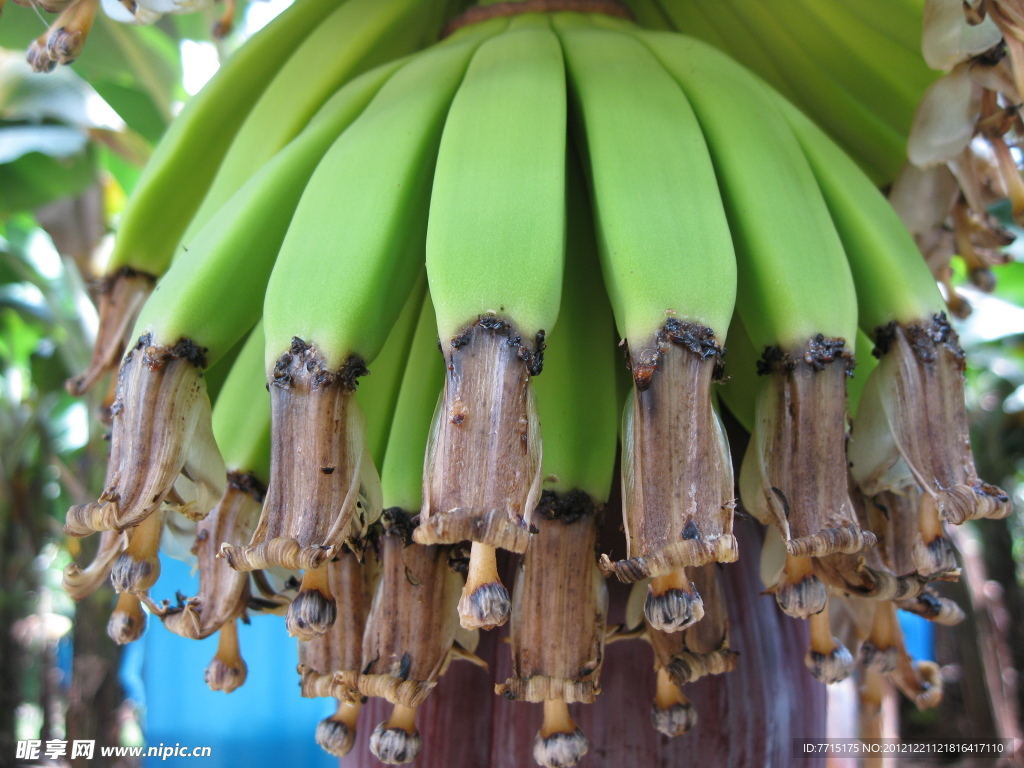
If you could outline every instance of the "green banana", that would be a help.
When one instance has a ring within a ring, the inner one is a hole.
[[[374,364],[373,375],[356,390],[356,400],[366,419],[367,427],[367,443],[375,466],[382,469],[404,373],[407,367],[411,348],[426,290],[426,272],[422,272]]]
[[[711,390],[735,299],[736,261],[715,174],[699,124],[679,86],[647,48],[622,30],[633,26],[609,21],[610,29],[598,29],[579,16],[557,15],[554,20],[566,53],[574,112],[586,156],[603,272],[619,332],[627,343],[634,388],[626,406],[622,470],[624,516],[628,559],[613,563],[605,556],[601,565],[625,582],[653,578],[645,610],[656,625],[675,631],[699,618],[699,597],[693,590],[684,568],[709,562],[734,560],[737,553],[732,528],[732,475],[725,438],[712,407]]]
[[[289,612],[289,630],[304,640],[324,633],[336,615],[323,568],[347,539],[353,548],[380,511],[379,482],[366,448],[364,417],[351,397],[358,378],[377,357],[421,270],[429,186],[444,117],[472,54],[483,41],[508,26],[504,19],[468,29],[415,56],[390,79],[360,117],[334,142],[310,179],[285,237],[267,288],[264,313],[267,342],[265,362],[271,391],[274,449],[270,487],[259,526],[249,546],[223,548],[233,567],[246,570],[280,565],[305,572],[301,589]]]
[[[410,53],[434,41],[441,24],[437,0],[346,0],[313,31],[276,73],[237,132],[200,206],[181,241],[186,243],[220,211],[222,207],[247,180],[300,132],[332,94],[357,75],[379,65]]]
[[[912,238],[893,209],[836,145],[794,108],[783,110],[805,150],[844,243],[858,293],[862,328],[874,338],[880,363],[865,384],[863,415],[856,421],[848,450],[854,476],[867,495],[900,488],[878,482],[879,476],[889,476],[901,458],[924,491],[921,525],[926,544],[934,550],[935,562],[921,569],[932,574],[956,566],[941,530],[939,517],[958,524],[975,517],[1005,517],[1012,508],[1004,491],[979,481],[971,453],[964,392],[963,355],[956,335],[943,314],[943,299]]]
[[[129,332],[156,279],[166,271],[179,240],[207,190],[235,134],[271,78],[302,41],[341,0],[306,0],[289,7],[243,46],[185,106],[158,143],[126,205],[99,293],[100,325],[92,359],[86,372],[68,383],[69,390],[76,395],[84,394],[102,375],[116,366],[130,341]]]
[[[137,524],[162,502],[181,470],[196,482],[199,497],[193,511],[202,518],[222,495],[225,473],[210,428],[210,407],[201,373],[240,340],[259,318],[261,296],[294,208],[310,174],[331,142],[356,118],[400,63],[392,63],[366,74],[339,92],[323,109],[309,127],[237,192],[220,216],[203,229],[163,279],[140,316],[133,336],[139,340],[122,363],[113,415],[112,452],[105,491],[97,503],[71,507],[65,529],[71,535],[88,535],[91,531],[112,528],[122,530]]]
[[[822,556],[834,551],[857,552],[874,541],[871,535],[860,530],[847,494],[844,451],[846,409],[845,378],[853,360],[845,345],[856,338],[856,294],[843,248],[810,168],[786,120],[755,78],[717,51],[697,41],[654,33],[637,33],[661,59],[689,97],[704,130],[719,178],[736,245],[739,270],[738,312],[756,348],[764,350],[758,369],[766,377],[759,397],[754,437],[762,462],[763,491],[792,556]],[[751,109],[759,115],[756,126],[741,116]],[[758,164],[747,162],[751,152],[758,152]]]
[[[542,369],[544,333],[554,325],[560,301],[565,237],[566,102],[564,69],[560,45],[545,16],[528,14],[513,18],[506,32],[484,43],[475,54],[449,110],[434,171],[426,244],[428,278],[448,373],[425,464],[423,509],[414,540],[427,545],[473,541],[467,580],[458,612],[465,628],[489,628],[505,623],[511,603],[496,571],[495,547],[522,553],[527,547],[530,519],[540,488],[540,437],[530,379]]]
[[[533,746],[541,764],[550,764],[553,754],[571,758],[573,765],[586,750],[586,740],[569,717],[564,704],[574,702],[592,703],[598,694],[607,608],[607,589],[594,555],[602,512],[611,492],[617,443],[617,396],[614,318],[602,284],[593,223],[579,160],[570,156],[567,184],[567,246],[564,284],[558,321],[547,338],[544,375],[534,381],[539,417],[544,431],[543,490],[532,523],[537,529],[517,576],[511,619],[512,676],[495,691],[507,699],[544,703],[544,722]]]

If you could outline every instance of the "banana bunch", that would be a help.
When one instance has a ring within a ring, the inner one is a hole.
[[[67,533],[104,536],[94,564],[65,574],[69,587],[81,594],[110,574],[120,594],[114,635],[137,638],[146,606],[171,630],[195,639],[220,631],[220,648],[206,675],[211,686],[228,692],[245,679],[235,622],[251,610],[286,614],[286,629],[300,641],[302,694],[337,699],[337,712],[317,727],[317,742],[334,755],[351,750],[363,697],[381,697],[394,707],[369,738],[372,751],[387,764],[411,761],[424,748],[415,713],[454,658],[475,661],[476,631],[510,623],[511,675],[496,692],[545,707],[532,754],[541,766],[574,766],[589,748],[567,705],[596,700],[606,642],[644,637],[654,650],[657,680],[652,722],[661,734],[679,735],[697,722],[683,685],[736,668],[720,565],[741,556],[732,524],[738,503],[767,526],[761,571],[782,612],[810,621],[809,671],[827,683],[861,672],[882,675],[927,707],[941,694],[932,669],[908,659],[893,618],[896,605],[949,624],[959,613],[933,586],[958,574],[944,525],[1009,514],[1007,495],[977,478],[966,430],[962,354],[937,286],[896,214],[853,160],[782,95],[715,48],[677,33],[644,31],[605,0],[488,5],[458,18],[442,41],[412,54],[426,35],[409,24],[443,19],[431,5],[404,0],[348,0],[307,33],[200,176],[175,167],[187,151],[190,115],[216,113],[219,101],[198,101],[144,180],[121,234],[113,267],[125,281],[107,294],[108,329],[88,380],[120,358],[113,403],[111,460],[100,500],[68,510]],[[172,605],[154,600],[162,530],[184,517],[194,522],[201,593]],[[624,544],[609,542],[602,530],[619,450]],[[626,626],[608,627],[606,575],[633,585]],[[315,55],[357,19],[365,26],[316,78],[308,74]],[[751,434],[737,473],[724,422],[726,411]],[[155,214],[172,178],[187,178],[194,193]],[[512,586],[501,550],[522,556]],[[146,226],[164,235],[139,248]]]

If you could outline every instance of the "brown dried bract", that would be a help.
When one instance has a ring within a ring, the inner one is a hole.
[[[155,285],[155,276],[125,267],[107,276],[100,282],[98,293],[99,327],[90,364],[84,373],[67,381],[66,386],[69,393],[75,396],[82,396],[104,375],[115,370],[131,341],[131,336],[138,314]]]
[[[747,506],[766,505],[792,556],[820,557],[837,552],[856,553],[876,543],[872,533],[860,530],[848,495],[845,451],[846,399],[845,380],[852,366],[852,358],[845,350],[845,342],[818,335],[799,350],[767,349],[757,369],[766,379],[757,403],[757,421],[753,437],[758,481],[760,499],[752,499]]]
[[[411,528],[408,515],[397,508],[384,513],[385,529],[380,539],[381,575],[366,624],[360,670],[343,673],[342,679],[365,695],[382,698],[392,703],[414,708],[424,701],[447,666],[459,624],[456,610],[462,585],[462,578],[448,567],[448,547],[419,545],[410,542],[408,535]]]
[[[670,319],[647,347],[636,344],[630,347],[630,365],[635,383],[632,401],[628,404],[622,464],[624,521],[627,535],[627,559],[613,563],[606,555],[601,566],[625,582],[666,575],[682,567],[734,561],[738,553],[732,530],[734,499],[732,467],[725,433],[712,406],[711,387],[719,368],[721,351],[709,328]]]
[[[729,648],[727,609],[719,587],[716,564],[709,564],[692,570],[694,582],[703,599],[705,614],[702,620],[681,632],[665,633],[648,625],[646,636],[654,651],[656,669],[665,671],[674,683],[680,686],[708,675],[716,675],[732,671],[736,668],[738,653]]]
[[[540,493],[541,467],[540,433],[530,377],[539,373],[542,361],[543,334],[539,334],[531,350],[507,322],[485,315],[450,343],[444,351],[447,367],[445,389],[432,428],[425,465],[422,517],[414,539],[421,544],[453,544],[468,540],[516,552],[525,552],[529,540],[530,518]]]
[[[194,640],[209,636],[226,623],[243,613],[248,602],[248,573],[233,570],[224,559],[217,556],[222,542],[239,545],[248,541],[260,515],[260,499],[264,492],[262,484],[250,475],[235,472],[228,475],[227,487],[223,496],[210,515],[197,525],[195,542],[192,551],[198,558],[200,589],[199,595],[179,601],[179,605],[166,611],[161,617],[166,628],[177,634]],[[252,488],[251,493],[242,488]]]
[[[535,702],[557,699],[567,702],[593,703],[600,692],[599,677],[603,660],[608,596],[604,578],[596,565],[597,517],[594,504],[564,506],[565,515],[551,514],[561,506],[555,501],[546,505],[547,513],[534,518],[538,529],[517,575],[511,621],[512,676],[503,684],[495,685],[495,692],[511,700]]]
[[[124,530],[136,526],[157,509],[171,491],[180,473],[196,484],[197,502],[186,510],[193,519],[201,519],[213,508],[223,491],[226,472],[212,434],[210,404],[202,374],[205,351],[184,338],[172,347],[152,345],[150,335],[144,335],[125,359],[119,373],[116,398],[112,411],[113,420],[112,445],[104,491],[98,502],[70,507],[64,531],[71,536],[85,536],[97,530]]]
[[[337,606],[338,618],[326,633],[312,640],[300,642],[298,671],[301,679],[301,690],[304,697],[331,697],[351,701],[358,700],[359,695],[353,686],[346,683],[345,679],[351,674],[358,674],[362,667],[363,636],[379,570],[376,558],[369,550],[362,564],[353,553],[346,551],[327,566],[328,582]]]
[[[364,535],[369,524],[380,514],[379,481],[365,444],[365,423],[354,397],[357,378],[367,372],[361,360],[353,357],[338,371],[328,371],[315,348],[295,338],[289,351],[278,360],[271,379],[272,431],[271,478],[260,521],[249,545],[222,547],[221,551],[234,569],[251,570],[280,566],[294,570],[316,569],[337,555],[346,541],[358,548],[354,541]]]
[[[62,586],[65,592],[75,601],[80,601],[94,593],[109,575],[114,562],[127,545],[127,535],[122,532],[109,530],[102,533],[98,549],[92,561],[84,569],[73,563],[66,566],[63,573]]]
[[[894,323],[876,330],[876,355],[881,361],[868,380],[851,436],[850,449],[851,470],[867,495],[903,490],[891,481],[893,467],[903,460],[913,480],[935,500],[939,518],[957,525],[974,518],[1001,518],[1010,513],[1011,505],[1007,493],[978,479],[971,451],[964,393],[964,354],[944,314],[938,314],[928,320],[906,325]]]

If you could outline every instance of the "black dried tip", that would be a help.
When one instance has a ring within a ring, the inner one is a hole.
[[[819,613],[825,609],[827,601],[827,591],[825,585],[816,576],[808,575],[796,582],[784,582],[778,585],[775,592],[776,601],[780,609],[789,616],[804,619]]]
[[[145,350],[145,355],[143,359],[144,363],[150,370],[155,371],[161,369],[168,363],[176,359],[182,359],[201,369],[205,369],[207,365],[206,355],[208,348],[199,346],[189,339],[181,338],[172,347],[153,345],[151,333],[140,336],[133,350]]]
[[[660,733],[670,738],[681,735],[692,729],[697,724],[697,710],[690,704],[677,703],[666,709],[659,708],[656,704],[652,706],[651,713],[652,725]]]
[[[565,524],[570,524],[589,516],[594,515],[597,511],[597,506],[588,494],[577,489],[561,494],[551,490],[544,490],[535,511],[541,518],[548,520],[558,520]]]
[[[129,553],[125,552],[117,557],[111,569],[111,581],[116,592],[129,592],[138,594],[146,591],[155,583],[159,574],[159,562],[154,558],[150,559],[136,560]]]
[[[647,620],[654,629],[668,633],[680,631],[698,622],[704,615],[704,606],[700,596],[695,589],[691,592],[680,589],[670,589],[659,595],[654,595],[649,587],[644,609]]]
[[[546,347],[545,343],[546,333],[543,329],[538,331],[534,339],[533,349],[523,342],[521,335],[513,333],[511,325],[506,321],[491,315],[482,315],[477,318],[475,326],[499,335],[506,335],[508,346],[517,348],[517,357],[524,362],[530,375],[535,377],[541,373],[543,366],[543,354]],[[451,340],[452,349],[457,349],[469,343],[472,332],[468,329]]]
[[[326,718],[318,723],[316,730],[315,737],[317,744],[328,753],[338,757],[342,757],[348,754],[354,745],[356,736],[355,731],[343,722],[330,718]]]
[[[388,764],[399,764],[411,762],[418,756],[422,748],[422,740],[418,731],[410,733],[401,728],[386,728],[387,723],[383,722],[376,727],[370,737],[370,751],[382,762]]]
[[[511,602],[507,589],[499,582],[491,582],[478,586],[471,594],[462,596],[458,607],[463,626],[469,628],[477,628],[488,629],[503,625],[509,618],[511,611]]]
[[[894,671],[898,665],[899,656],[897,648],[892,646],[885,648],[880,648],[868,639],[861,645],[860,652],[861,660],[865,667],[883,674],[888,674]]]
[[[632,360],[627,347],[626,351],[627,363],[633,375],[635,385],[639,391],[644,391],[650,386],[653,375],[658,366],[662,354],[666,353],[672,344],[683,347],[699,357],[702,361],[711,358],[717,358],[712,376],[716,380],[722,379],[723,371],[721,359],[724,351],[718,343],[711,328],[670,318],[655,336],[657,349],[645,350],[636,361]]]
[[[413,543],[412,535],[419,522],[418,515],[413,515],[398,507],[393,507],[383,510],[380,519],[384,535],[398,537],[405,547]]]
[[[533,753],[535,761],[546,768],[567,768],[571,766],[575,766],[588,751],[590,743],[578,728],[571,732],[564,732],[554,733],[545,738],[539,732],[534,740]]]
[[[120,645],[124,645],[138,640],[146,629],[146,614],[140,610],[136,613],[130,613],[116,609],[111,615],[107,627],[107,635],[114,642]]]
[[[204,680],[210,689],[229,693],[241,686],[247,678],[247,665],[240,657],[237,664],[228,664],[218,657],[214,657],[204,671]]]
[[[927,323],[916,323],[902,326],[895,321],[875,329],[874,334],[875,347],[872,354],[879,359],[888,352],[901,328],[906,336],[916,357],[921,361],[926,363],[935,362],[937,349],[944,346],[960,364],[965,367],[965,354],[959,343],[958,336],[944,313],[938,313]]]
[[[251,496],[256,502],[261,503],[264,501],[267,490],[267,486],[253,475],[249,473],[236,471],[229,471],[227,475],[227,485]]]
[[[290,635],[304,641],[312,640],[324,634],[334,623],[337,617],[337,609],[335,601],[328,598],[319,590],[308,590],[300,591],[289,607],[286,619],[286,627]]]
[[[293,337],[289,351],[279,357],[272,373],[271,382],[274,386],[285,388],[290,387],[297,373],[303,372],[313,388],[325,388],[337,385],[347,392],[352,392],[356,390],[359,378],[369,373],[365,363],[359,355],[351,355],[337,371],[330,371],[326,366],[314,347],[297,337]]]
[[[838,644],[826,655],[809,648],[805,658],[805,666],[815,678],[826,684],[833,684],[846,679],[852,674],[854,667],[854,660],[852,655],[846,647]]]
[[[847,375],[852,377],[855,364],[855,357],[845,349],[846,343],[844,339],[827,337],[820,333],[810,340],[802,351],[797,350],[790,352],[776,346],[765,348],[761,358],[757,363],[757,374],[768,375],[776,371],[787,372],[794,371],[798,364],[804,364],[816,371],[823,371],[826,365],[838,361],[842,361]]]

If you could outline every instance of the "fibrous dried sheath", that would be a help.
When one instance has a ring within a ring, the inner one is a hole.
[[[99,326],[91,360],[88,367],[84,373],[67,381],[66,386],[69,393],[75,396],[82,396],[105,374],[115,371],[131,340],[131,334],[142,306],[153,289],[155,282],[154,276],[125,267],[103,279],[98,296]]]
[[[107,634],[109,638],[119,645],[130,643],[141,637],[146,625],[146,616],[139,596],[129,592],[121,592],[118,597],[117,602],[108,622],[107,629]]]
[[[62,579],[62,588],[73,600],[80,601],[94,593],[109,575],[114,562],[127,545],[127,534],[118,531],[108,530],[101,534],[99,546],[92,560],[84,569],[73,563],[65,567]]]
[[[182,510],[195,519],[204,517],[223,493],[225,470],[212,434],[210,406],[202,373],[205,363],[204,350],[187,340],[181,340],[172,347],[153,346],[148,335],[140,338],[134,349],[126,356],[119,373],[116,399],[111,411],[113,419],[112,444],[104,490],[98,502],[70,507],[64,531],[73,536],[85,536],[97,530],[125,530],[137,525],[160,506],[181,473],[193,481],[197,490],[197,502]]]
[[[868,427],[860,428],[861,412],[853,427],[850,449],[852,470],[867,494],[873,495],[886,490],[903,491],[884,482],[889,468],[902,459],[919,486],[934,499],[939,517],[956,525],[973,518],[1002,518],[1012,509],[1006,492],[979,480],[972,458],[964,395],[964,356],[956,334],[942,313],[922,322],[903,325],[894,322],[875,331],[876,353],[881,361],[867,382],[861,409],[876,409],[878,413],[862,416]],[[879,434],[887,428],[889,435]]]
[[[216,654],[207,667],[204,674],[205,681],[211,690],[218,690],[229,694],[245,682],[247,675],[247,666],[241,655],[239,643],[237,621],[232,619],[222,625],[219,631],[218,648]]]
[[[379,540],[381,563],[381,575],[369,614],[363,639],[362,661],[358,669],[342,673],[346,683],[364,695],[383,698],[392,703],[414,708],[423,702],[446,667],[459,623],[456,608],[462,586],[462,578],[449,567],[449,548],[441,546],[426,546],[413,543],[411,537],[413,525],[408,515],[398,508],[384,511],[385,529]]]
[[[357,700],[359,695],[345,680],[346,676],[359,672],[362,666],[362,649],[363,635],[379,570],[376,559],[370,551],[366,552],[365,562],[361,564],[353,553],[346,551],[326,566],[329,585],[337,606],[338,618],[326,633],[312,640],[300,642],[298,671],[301,679],[301,690],[304,697],[331,697],[347,700]]]
[[[705,615],[702,620],[681,632],[668,633],[655,629],[648,624],[646,636],[654,651],[656,668],[665,671],[674,683],[680,686],[708,675],[715,675],[733,671],[736,667],[738,654],[729,648],[728,635],[728,614],[718,583],[717,565],[709,564],[692,570],[694,582],[704,601]]]
[[[484,316],[443,348],[447,369],[444,392],[434,420],[425,462],[422,519],[413,537],[420,544],[449,544],[471,541],[520,553],[527,550],[530,516],[539,496],[541,459],[539,427],[530,378],[540,371],[544,336],[538,337],[532,350],[506,321]]]
[[[607,589],[596,563],[597,509],[586,494],[574,493],[561,497],[547,491],[533,518],[537,530],[516,579],[511,624],[512,677],[495,687],[496,693],[512,700],[535,702],[557,699],[567,702],[592,703],[600,692],[599,679],[604,650]]]
[[[627,537],[627,559],[615,562],[603,556],[601,566],[626,583],[666,575],[683,567],[734,561],[738,553],[732,526],[734,499],[732,470],[726,437],[712,405],[711,388],[722,353],[711,329],[670,319],[649,345],[630,348],[630,360],[634,382],[634,394],[627,406],[622,459],[624,520]]]
[[[354,546],[380,512],[379,480],[365,444],[364,420],[354,397],[357,377],[367,372],[361,360],[353,357],[338,371],[327,371],[316,349],[295,338],[290,350],[277,361],[270,383],[273,434],[270,484],[259,523],[249,545],[221,548],[233,569],[251,570],[280,566],[294,570],[317,569],[337,555],[346,540]]]
[[[837,553],[813,560],[814,571],[819,578],[834,589],[861,597],[885,601],[911,599],[922,593],[928,581],[913,572],[900,576],[893,572],[885,561],[883,545],[884,537],[872,523],[872,517],[876,523],[879,516],[870,514],[877,509],[851,482],[850,494],[857,516],[858,524],[865,530],[873,530],[880,544],[855,554]]]
[[[879,549],[891,571],[899,577],[906,579],[916,578],[923,581],[956,577],[959,572],[952,543],[946,537],[936,510],[934,497],[924,493],[916,485],[904,489],[903,493],[881,492],[868,502],[867,510],[870,524],[879,537]],[[913,593],[895,599],[912,598]]]
[[[846,378],[853,363],[843,340],[826,338],[819,335],[801,349],[785,351],[768,347],[758,365],[758,372],[766,378],[757,405],[757,421],[754,434],[760,479],[760,493],[784,539],[788,554],[800,557],[820,557],[837,552],[855,553],[875,544],[875,536],[859,527],[848,493],[845,449],[846,435]]]
[[[217,556],[222,542],[237,545],[249,540],[260,514],[260,506],[265,490],[253,476],[235,472],[228,475],[228,484],[224,494],[210,515],[198,523],[192,552],[198,559],[200,586],[199,595],[180,601],[177,607],[168,609],[161,617],[165,627],[176,634],[193,639],[200,639],[210,635],[245,610],[248,597],[246,587],[250,575],[230,568],[226,560]]]

